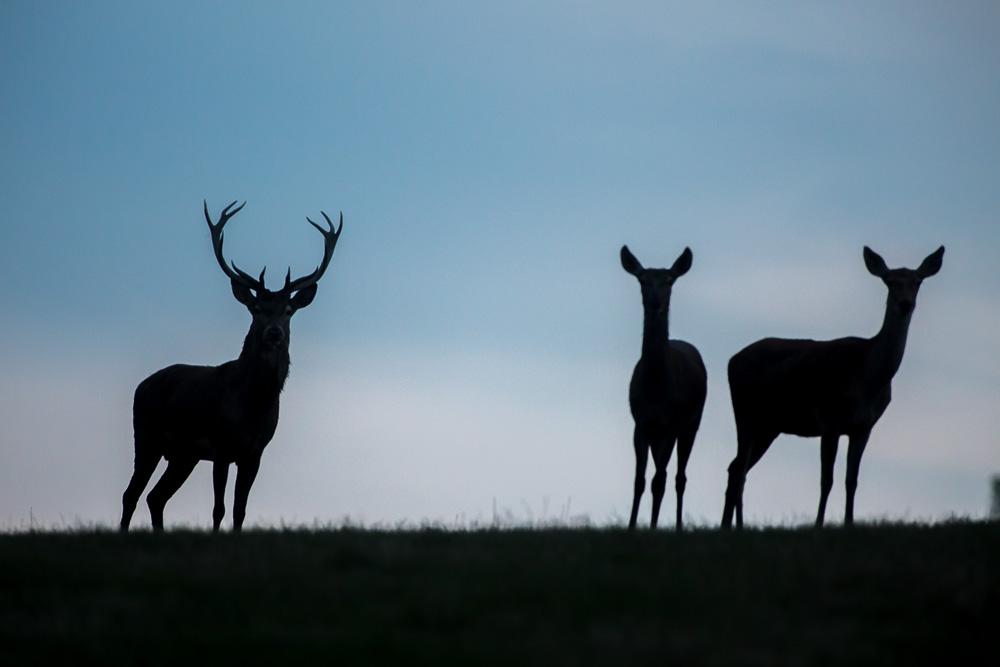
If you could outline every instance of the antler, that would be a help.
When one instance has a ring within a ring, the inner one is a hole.
[[[261,291],[265,289],[264,278],[266,267],[261,271],[260,277],[256,279],[240,269],[232,261],[228,266],[223,256],[223,243],[224,237],[223,228],[229,220],[245,206],[245,201],[234,209],[237,201],[232,202],[224,208],[220,214],[218,222],[214,224],[210,216],[207,205],[207,201],[204,201],[204,214],[210,230],[214,252],[217,260],[221,268],[230,279],[246,287],[256,291]]]
[[[305,276],[292,280],[290,276],[290,268],[286,275],[285,284],[283,291],[288,293],[304,289],[313,285],[322,277],[330,262],[336,245],[343,227],[343,214],[340,212],[339,226],[335,229],[331,220],[324,211],[320,211],[326,221],[328,230],[307,217],[307,221],[317,229],[324,236],[324,256],[322,261],[315,271]]]

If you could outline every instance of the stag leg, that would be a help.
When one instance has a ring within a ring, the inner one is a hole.
[[[846,490],[847,494],[845,516],[844,525],[852,525],[854,517],[854,499],[858,481],[858,477],[861,459],[870,435],[870,431],[850,436],[848,449],[846,483]]]
[[[160,456],[137,452],[135,457],[133,474],[127,487],[123,494],[122,501],[123,508],[120,526],[120,532],[127,532],[138,501],[141,495],[160,460]]]
[[[645,489],[645,472],[648,454],[648,442],[641,432],[638,426],[635,427],[633,439],[636,463],[635,468],[633,501],[629,524],[629,529],[634,530],[636,526],[639,506],[642,495]]]
[[[147,504],[150,511],[153,529],[158,532],[163,530],[163,511],[166,503],[173,496],[190,474],[197,463],[197,459],[175,458],[168,463],[167,469],[147,496]]]
[[[228,477],[229,467],[229,463],[221,461],[216,461],[213,465],[213,483],[214,497],[213,520],[213,532],[218,532],[222,521],[225,515],[225,509],[224,496]]]
[[[233,527],[234,532],[240,532],[243,524],[246,512],[246,506],[250,489],[253,484],[259,468],[259,458],[242,461],[237,464],[237,474],[235,486],[235,498],[234,502]]]
[[[821,490],[819,506],[815,524],[818,528],[823,526],[828,497],[833,485],[833,473],[838,445],[839,435],[824,435],[821,439]]]
[[[652,446],[652,451],[655,469],[651,487],[653,500],[650,529],[656,529],[658,522],[658,517],[665,490],[667,476],[666,469],[675,445],[676,437],[671,435]]]
[[[686,485],[686,467],[695,439],[695,433],[681,435],[678,440],[678,460],[675,481],[676,499],[676,520],[675,524],[677,532],[683,530],[683,498]]]

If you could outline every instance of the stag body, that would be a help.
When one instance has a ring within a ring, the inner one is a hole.
[[[635,425],[633,442],[636,461],[633,501],[629,524],[630,529],[635,529],[641,497],[645,488],[645,475],[648,453],[652,451],[656,471],[652,480],[653,502],[650,527],[655,529],[666,483],[666,468],[676,443],[678,451],[678,460],[675,486],[677,495],[676,526],[679,531],[682,527],[683,496],[686,484],[686,467],[700,423],[706,395],[706,370],[697,349],[687,342],[669,339],[668,323],[670,295],[674,281],[689,270],[692,262],[692,253],[687,247],[670,269],[645,269],[625,245],[621,250],[622,267],[639,280],[643,296],[644,318],[642,353],[633,373],[629,390],[629,402]]]
[[[827,341],[766,338],[746,347],[731,358],[728,371],[739,449],[730,465],[722,526],[731,527],[734,510],[738,527],[742,526],[742,500],[746,474],[781,433],[821,438],[821,490],[816,525],[823,525],[839,438],[845,435],[849,438],[847,462],[845,524],[852,524],[860,461],[872,429],[891,401],[891,382],[902,361],[909,326],[921,281],[939,272],[944,254],[943,246],[925,259],[918,269],[889,269],[879,255],[865,246],[864,257],[868,270],[886,283],[888,294],[883,324],[873,338],[850,337]]]
[[[335,230],[328,217],[326,230],[310,221],[325,236],[324,260],[314,273],[294,281],[287,274],[284,288],[274,293],[264,287],[264,272],[256,279],[226,263],[222,256],[223,226],[242,206],[233,209],[235,202],[224,209],[217,224],[213,224],[205,206],[205,216],[211,231],[216,258],[230,280],[235,298],[247,307],[253,318],[239,358],[217,366],[174,365],[158,371],[140,383],[135,392],[133,418],[135,441],[134,474],[123,496],[122,531],[127,530],[138,499],[161,458],[168,460],[168,467],[147,498],[154,530],[163,530],[163,508],[200,460],[212,461],[214,494],[213,529],[218,530],[225,513],[224,494],[230,464],[237,464],[233,525],[238,532],[244,520],[247,498],[258,471],[261,454],[274,435],[279,415],[279,396],[289,371],[290,318],[297,310],[310,304],[316,294],[317,282],[328,265],[343,224]]]

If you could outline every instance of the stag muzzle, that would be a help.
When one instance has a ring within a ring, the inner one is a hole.
[[[268,346],[276,347],[282,344],[286,339],[285,331],[280,326],[268,326],[263,333],[263,340]]]

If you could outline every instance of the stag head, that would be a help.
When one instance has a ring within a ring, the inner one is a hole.
[[[246,202],[238,205],[235,200],[223,209],[217,222],[212,221],[205,201],[204,206],[204,215],[210,230],[214,252],[219,265],[230,280],[233,293],[236,299],[247,307],[253,318],[250,334],[264,350],[288,347],[290,319],[296,311],[309,305],[315,296],[318,282],[328,267],[343,226],[343,213],[336,228],[325,212],[320,211],[326,222],[325,228],[306,217],[307,221],[321,233],[324,239],[324,256],[319,266],[312,273],[292,280],[289,268],[282,289],[275,291],[268,290],[265,285],[266,266],[257,279],[240,269],[231,261],[227,264],[223,254],[224,227],[231,218],[242,209]]]

